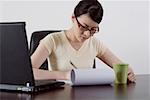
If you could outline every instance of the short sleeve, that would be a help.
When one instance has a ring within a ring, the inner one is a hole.
[[[48,51],[50,55],[51,53],[55,46],[54,47],[55,44],[53,38],[51,34],[48,35],[43,39],[39,42],[44,45]]]
[[[96,56],[102,56],[106,50],[106,47],[103,42],[98,39],[95,37],[93,37],[93,41],[96,51]]]

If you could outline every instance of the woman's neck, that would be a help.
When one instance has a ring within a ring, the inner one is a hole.
[[[67,38],[70,42],[79,43],[81,41],[78,41],[74,34],[76,33],[74,32],[73,28],[71,28],[65,31],[65,33]]]

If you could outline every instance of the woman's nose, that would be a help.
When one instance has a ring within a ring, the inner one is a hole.
[[[86,31],[84,32],[85,34],[84,35],[88,38],[91,36],[90,31]]]

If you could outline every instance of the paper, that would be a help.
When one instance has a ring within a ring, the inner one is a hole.
[[[115,74],[113,70],[114,69],[107,68],[103,68],[105,69],[73,69],[71,72],[71,77],[72,85],[76,86],[77,85],[97,85],[112,84],[114,82],[115,78]]]
[[[63,82],[66,84],[72,85],[72,84],[71,80],[58,80],[56,81]]]

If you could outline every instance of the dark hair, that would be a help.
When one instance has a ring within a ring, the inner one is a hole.
[[[74,13],[75,17],[78,17],[83,14],[89,14],[89,15],[91,19],[99,24],[101,22],[103,15],[103,9],[100,3],[101,2],[99,2],[96,0],[81,0],[77,5],[74,10]]]

